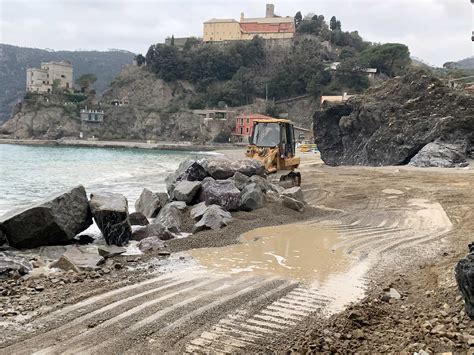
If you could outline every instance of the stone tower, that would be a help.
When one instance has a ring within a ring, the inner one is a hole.
[[[274,4],[266,4],[266,13],[265,17],[268,18],[273,18],[274,16]]]

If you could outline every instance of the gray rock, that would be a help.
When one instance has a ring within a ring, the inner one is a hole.
[[[271,203],[276,203],[281,202],[281,199],[280,194],[272,190],[270,191],[269,191],[265,194],[265,198],[266,202]]]
[[[64,271],[72,271],[76,273],[82,272],[81,271],[78,266],[76,266],[72,260],[71,260],[66,256],[62,255],[59,259],[54,262],[50,265],[50,268],[57,268]]]
[[[190,214],[191,218],[196,220],[200,218],[206,211],[208,207],[205,202],[200,202],[200,203],[194,206],[193,207],[190,212]]]
[[[286,189],[283,191],[281,193],[282,196],[286,196],[304,203],[304,196],[303,191],[301,188],[301,187],[296,186],[291,188]]]
[[[129,221],[132,226],[135,225],[144,226],[149,224],[149,222],[148,220],[143,213],[139,212],[134,212],[129,215]]]
[[[465,258],[460,260],[457,264],[455,268],[455,275],[458,286],[462,294],[464,299],[464,303],[466,314],[474,321],[474,242],[469,245],[469,253]]]
[[[135,211],[143,213],[144,217],[151,218],[155,218],[158,214],[161,208],[167,203],[168,199],[168,194],[164,193],[155,193],[145,188],[142,192],[139,198],[135,203]]]
[[[96,239],[94,235],[84,234],[79,234],[74,237],[74,242],[81,245],[84,245],[93,243],[95,240]]]
[[[97,247],[99,255],[105,258],[109,258],[111,257],[118,256],[126,252],[126,248],[113,245],[102,245]]]
[[[235,171],[232,167],[232,163],[230,160],[222,158],[209,158],[204,161],[203,165],[206,171],[211,177],[217,180],[224,180],[229,178],[233,176]]]
[[[5,234],[11,247],[18,248],[30,248],[47,245],[63,244],[73,239],[75,235],[81,232],[87,228],[92,224],[91,212],[84,187],[81,185],[65,191],[51,196],[31,206],[24,208],[12,211],[0,217],[0,228]]]
[[[0,246],[1,246],[7,242],[6,236],[3,232],[3,231],[0,230]]]
[[[466,141],[455,144],[450,144],[437,140],[424,146],[410,161],[409,165],[420,167],[437,167],[450,168],[465,165],[467,156],[468,146]]]
[[[182,223],[182,218],[181,214],[182,206],[187,207],[185,203],[180,201],[180,202],[176,201],[176,202],[169,203],[162,208],[158,216],[155,221],[157,223],[162,225],[168,229],[172,232],[176,233],[180,232],[180,230]]]
[[[99,194],[91,194],[90,206],[93,216],[107,243],[119,246],[127,244],[131,236],[132,230],[128,218],[128,204],[127,200],[123,195],[114,193],[103,193]]]
[[[258,175],[254,175],[250,177],[250,182],[255,183],[260,190],[264,193],[272,189],[271,183],[265,178]]]
[[[82,271],[92,271],[100,269],[100,265],[104,262],[104,258],[98,253],[98,249],[94,247],[80,246],[71,246],[67,248],[67,250],[62,256],[62,258],[65,258],[67,262],[71,263],[78,269]],[[50,267],[56,267],[60,268],[59,263],[53,263]]]
[[[284,206],[291,209],[302,212],[304,209],[304,203],[295,199],[285,195],[281,195],[282,202],[283,206]]]
[[[139,247],[140,251],[144,252],[152,250],[158,250],[163,249],[165,245],[163,241],[156,237],[152,236],[153,237],[148,237],[140,241],[139,245],[138,243],[138,249]]]
[[[394,288],[390,288],[386,293],[385,291],[385,296],[389,299],[394,299],[398,300],[401,299],[401,294]]]
[[[241,190],[248,184],[250,180],[248,176],[243,174],[237,171],[231,179],[234,183],[236,187],[240,190]]]
[[[20,275],[24,275],[28,273],[33,269],[33,265],[29,261],[29,260],[24,257],[14,254],[10,252],[5,251],[0,253],[0,277],[7,277],[10,272],[18,273]]]
[[[185,180],[177,182],[173,191],[173,199],[178,201],[182,201],[187,204],[191,204],[195,199],[201,187],[201,182],[197,181],[188,181]]]
[[[233,210],[237,210],[240,205],[240,192],[235,186],[233,180],[215,180],[211,178],[207,178],[203,180],[199,200],[204,202],[208,205],[216,204],[222,206],[226,211]]]
[[[132,238],[134,240],[140,241],[151,237],[158,238],[162,240],[167,240],[175,238],[172,232],[171,232],[165,227],[162,224],[156,223],[154,224],[150,224],[142,228],[133,231]]]
[[[261,189],[255,183],[251,183],[242,190],[241,201],[240,209],[244,211],[250,211],[258,209],[264,207],[264,195]]]
[[[234,172],[239,172],[249,177],[254,175],[265,176],[265,169],[262,163],[255,159],[248,158],[244,158],[233,162],[232,161],[231,168]]]
[[[207,208],[200,221],[195,224],[193,228],[193,233],[196,233],[200,231],[205,229],[209,229],[218,230],[227,225],[232,219],[232,217],[230,213],[224,210],[221,206],[215,205],[211,205],[207,207]]]

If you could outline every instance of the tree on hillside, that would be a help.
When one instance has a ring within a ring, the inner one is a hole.
[[[333,31],[337,29],[337,20],[335,16],[332,16],[330,20],[330,29],[333,30]]]
[[[174,81],[182,78],[183,72],[183,64],[178,49],[173,46],[169,46],[161,44],[151,45],[146,55],[147,68],[148,66],[151,71],[157,74],[162,79],[166,81]]]
[[[372,46],[363,51],[360,55],[360,62],[367,67],[377,68],[380,72],[390,76],[395,76],[403,72],[403,70],[410,64],[410,53],[408,48],[406,45],[397,43],[387,43],[385,44]]]
[[[136,54],[135,60],[137,64],[137,66],[143,66],[141,65],[145,64],[146,60],[144,56],[142,54],[138,54],[137,56]]]
[[[295,27],[298,28],[302,21],[303,20],[302,15],[300,11],[298,11],[295,15],[294,19],[295,23]]]
[[[342,21],[338,20],[336,22],[336,30],[341,30],[341,22]]]
[[[79,87],[81,92],[85,93],[89,92],[90,88],[97,80],[97,79],[96,75],[92,74],[82,74],[77,80],[76,78],[76,83]]]

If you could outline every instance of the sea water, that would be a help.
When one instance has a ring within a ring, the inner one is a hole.
[[[143,188],[147,188],[155,192],[166,191],[165,179],[168,174],[178,167],[179,163],[189,157],[203,155],[199,153],[119,148],[63,147],[28,146],[0,144],[0,215],[11,209],[28,205],[53,193],[81,184],[85,186],[87,193],[110,192],[120,193],[127,197],[131,211]]]

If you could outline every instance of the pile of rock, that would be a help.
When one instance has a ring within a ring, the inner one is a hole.
[[[0,217],[0,245],[6,242],[13,248],[28,249],[44,246],[75,244],[67,247],[50,266],[69,271],[95,270],[109,257],[126,252],[124,247],[131,239],[137,242],[141,251],[155,250],[162,251],[167,247],[163,242],[174,238],[183,231],[183,221],[195,221],[191,232],[196,233],[205,229],[218,230],[228,225],[232,220],[231,211],[253,211],[264,207],[266,202],[277,202],[290,209],[301,211],[305,208],[304,196],[300,187],[285,189],[266,180],[264,166],[254,159],[244,159],[235,161],[219,158],[207,158],[198,160],[188,160],[182,163],[177,170],[166,179],[168,193],[155,193],[145,188],[135,204],[135,212],[129,215],[128,202],[123,195],[112,193],[93,193],[88,200],[84,186],[78,186],[47,198],[29,207],[13,211]],[[15,272],[19,274],[28,273],[32,268],[28,259],[6,253],[3,257],[3,262],[0,266],[0,274]],[[101,231],[107,246],[90,248],[86,245],[93,242],[94,238],[83,232],[93,223],[93,219]]]

